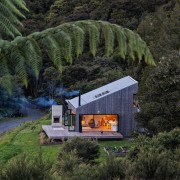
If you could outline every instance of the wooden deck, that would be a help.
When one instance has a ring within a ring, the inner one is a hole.
[[[50,139],[67,139],[75,137],[89,138],[102,139],[121,139],[123,138],[122,134],[121,134],[118,132],[103,131],[103,133],[97,131],[91,132],[90,131],[86,132],[81,132],[83,133],[77,132],[72,132],[68,131],[67,127],[66,126],[58,127],[53,127],[50,125],[43,125],[42,128]]]

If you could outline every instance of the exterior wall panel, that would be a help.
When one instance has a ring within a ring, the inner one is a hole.
[[[124,136],[130,136],[132,131],[135,127],[134,113],[133,102],[133,94],[136,94],[138,89],[138,84],[135,84],[128,87],[114,93],[105,96],[85,105],[81,106],[76,109],[76,131],[79,131],[79,115],[82,114],[98,114],[98,112],[101,114],[118,114],[119,116],[119,129],[120,133]]]

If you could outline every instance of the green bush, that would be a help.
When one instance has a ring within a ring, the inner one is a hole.
[[[50,173],[51,168],[51,164],[42,161],[41,155],[36,158],[32,159],[29,159],[24,153],[23,155],[17,156],[8,161],[0,170],[0,179],[3,180],[44,180],[48,179],[48,180],[52,179]]]
[[[82,138],[77,137],[69,140],[63,145],[62,150],[59,155],[59,160],[61,157],[63,152],[68,153],[66,152],[76,151],[78,158],[82,159],[83,162],[91,162],[98,158],[100,154],[100,148],[97,142],[86,139],[82,139]]]
[[[180,147],[180,128],[177,128],[173,130],[168,133],[164,132],[165,133],[160,133],[158,136],[159,143],[165,147],[167,149],[175,150],[175,149]]]
[[[56,163],[55,170],[56,174],[55,172],[56,177],[63,177],[63,179],[68,179],[72,178],[74,173],[74,169],[81,163],[81,161],[77,156],[76,152],[74,151],[70,151],[72,152],[62,152],[58,159],[60,160]]]
[[[151,138],[143,136],[142,135],[138,137],[136,147],[135,146],[133,150],[131,150],[127,159],[127,161],[126,178],[131,179],[141,179],[166,180],[173,179],[171,180],[177,179],[180,175],[179,171],[180,165],[179,159],[180,157],[180,147],[179,149],[180,142],[179,140],[180,136],[179,129],[174,129],[173,131],[161,133]]]
[[[126,166],[125,168],[125,163],[122,159],[111,156],[109,158],[108,156],[106,160],[100,167],[99,165],[98,172],[98,179],[100,180],[109,179],[107,180],[114,179],[124,179],[125,177],[125,172]]]

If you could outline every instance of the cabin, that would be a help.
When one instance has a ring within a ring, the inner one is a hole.
[[[72,99],[66,100],[68,109],[64,114],[62,119],[62,107],[63,106],[59,106],[59,112],[61,112],[61,115],[58,116],[58,106],[54,107],[54,112],[52,112],[52,125],[48,127],[43,125],[44,130],[49,137],[55,139],[62,137],[67,137],[65,138],[76,136],[88,137],[105,138],[115,138],[130,137],[132,132],[136,128],[136,123],[134,117],[135,113],[138,112],[138,106],[136,106],[134,98],[138,90],[138,82],[131,77],[127,76],[84,94],[80,94],[76,97]],[[61,126],[58,127],[59,123]]]
[[[67,100],[69,112],[67,114],[71,115],[70,119],[69,128],[70,131],[83,132],[98,131],[102,132],[107,131],[117,132],[121,133],[125,137],[131,136],[132,131],[135,129],[136,124],[134,119],[134,115],[138,108],[133,106],[134,100],[134,96],[138,90],[138,82],[131,77],[128,76],[121,79],[115,81],[96,89],[69,100]]]

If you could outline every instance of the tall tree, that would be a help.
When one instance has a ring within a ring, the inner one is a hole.
[[[180,80],[180,65],[179,56],[178,52],[174,51],[168,56],[162,58],[160,63],[158,63],[157,67],[152,70],[147,78],[146,74],[144,74],[144,79],[141,84],[141,90],[140,95],[141,103],[141,112],[137,114],[137,120],[140,126],[146,128],[153,134],[164,131],[169,131],[176,127],[180,127],[180,121],[179,123],[180,115],[180,88],[179,84]]]

